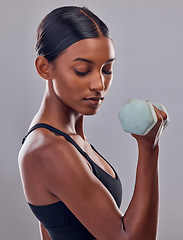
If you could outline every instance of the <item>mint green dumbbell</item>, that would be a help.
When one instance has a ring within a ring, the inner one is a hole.
[[[136,99],[130,99],[123,105],[119,112],[119,117],[122,127],[124,130],[126,132],[139,135],[145,135],[154,127],[157,122],[157,118],[153,105],[167,114],[167,118],[164,122],[164,129],[169,123],[169,117],[166,109],[163,105],[159,104]]]

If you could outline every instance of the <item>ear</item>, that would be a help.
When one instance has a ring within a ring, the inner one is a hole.
[[[46,58],[42,56],[38,56],[35,61],[35,65],[38,73],[41,77],[47,80],[51,80],[53,79],[52,74],[53,76],[52,71],[53,67],[51,63],[50,64]]]

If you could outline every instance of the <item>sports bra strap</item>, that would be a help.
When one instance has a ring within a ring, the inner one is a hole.
[[[79,152],[88,160],[91,166],[93,171],[94,171],[93,163],[92,162],[88,154],[80,148],[80,147],[69,135],[62,131],[48,124],[44,123],[39,123],[35,125],[31,128],[23,139],[22,142],[23,145],[28,135],[33,131],[38,128],[45,128],[49,130],[50,130],[50,131],[62,136],[73,145],[74,145]]]

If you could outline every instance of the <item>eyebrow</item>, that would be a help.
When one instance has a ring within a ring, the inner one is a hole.
[[[81,61],[90,63],[94,64],[94,61],[88,60],[90,59],[80,58],[80,57],[73,60],[74,61]],[[115,60],[117,59],[115,58],[113,58],[108,60],[104,63],[109,63],[114,61]]]

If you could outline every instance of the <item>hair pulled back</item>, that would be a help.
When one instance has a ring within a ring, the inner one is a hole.
[[[102,34],[102,36],[109,37],[109,31],[107,27],[101,19],[100,19],[93,13],[88,9],[84,7],[67,6],[65,7],[61,7],[56,9],[52,11],[47,15],[45,16],[39,25],[37,31],[37,36],[36,49],[37,55],[42,55],[50,62],[54,61],[57,57],[59,55],[70,46],[75,43],[83,39],[92,38],[99,38]]]

